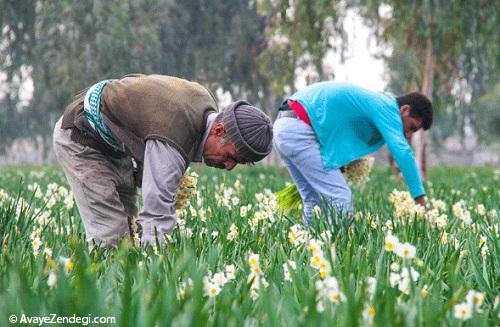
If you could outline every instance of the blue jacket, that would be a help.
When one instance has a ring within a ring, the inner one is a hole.
[[[354,160],[359,159],[377,150],[386,143],[389,151],[399,166],[411,193],[414,198],[425,194],[420,176],[412,150],[404,136],[404,131],[397,101],[395,97],[382,93],[373,92],[351,84],[327,81],[313,84],[294,94],[289,98],[300,102],[307,112],[320,145],[320,151],[323,163],[326,169],[338,168]]]

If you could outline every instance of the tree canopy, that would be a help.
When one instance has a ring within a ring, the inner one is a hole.
[[[0,0],[0,23],[2,36],[0,43],[0,77],[4,80],[0,88],[0,149],[17,137],[48,136],[55,121],[76,92],[101,79],[116,78],[132,72],[168,74],[198,81],[213,90],[229,91],[234,98],[245,98],[272,114],[281,99],[293,92],[298,77],[305,77],[307,83],[334,78],[334,69],[327,69],[326,55],[330,50],[340,54],[349,46],[343,26],[346,10],[353,7],[361,14],[384,50],[383,55],[387,65],[388,89],[395,94],[422,88],[424,82],[427,50],[431,49],[432,63],[429,79],[439,127],[432,130],[435,140],[464,131],[467,126],[473,128],[485,141],[496,141],[487,135],[498,135],[498,128],[489,122],[498,120],[497,106],[491,103],[498,89],[499,40],[497,12],[498,1],[474,0],[465,2],[428,0],[418,1],[379,0],[321,1],[299,0],[219,0],[165,1],[147,0],[95,1]],[[32,84],[33,96],[23,100],[23,88]]]

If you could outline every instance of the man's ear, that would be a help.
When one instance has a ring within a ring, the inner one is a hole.
[[[410,113],[410,105],[406,104],[400,107],[400,112],[401,116],[408,116]]]
[[[221,137],[225,135],[226,132],[224,124],[222,122],[218,122],[214,124],[211,129],[210,134]]]

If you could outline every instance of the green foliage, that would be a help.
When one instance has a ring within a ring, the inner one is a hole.
[[[265,18],[257,13],[256,4],[250,4],[246,1],[156,1],[148,0],[98,1],[23,1],[21,6],[18,1],[2,0],[0,4],[0,27],[2,34],[0,57],[6,58],[0,68],[7,73],[7,95],[0,103],[1,147],[8,145],[12,139],[19,137],[49,136],[58,117],[77,92],[102,79],[119,78],[129,73],[157,73],[177,76],[198,81],[215,91],[219,87],[228,92],[235,98],[245,98],[269,111],[273,110],[276,102],[271,94],[268,79],[260,73],[256,59],[266,45],[264,38]],[[20,101],[19,90],[22,84],[32,79],[34,91],[33,98],[27,103]]]
[[[474,113],[477,118],[476,120],[478,128],[478,133],[480,138],[488,143],[500,143],[500,112],[499,108],[500,98],[500,83],[495,84],[497,85],[492,86],[490,91],[485,94],[475,101],[471,106],[474,110]]]
[[[324,72],[323,61],[328,50],[335,49],[334,40],[346,38],[342,26],[342,14],[344,7],[336,1],[314,1],[302,0],[294,1],[282,0],[278,1],[260,0],[259,5],[259,12],[266,16],[268,20],[267,37],[268,46],[260,56],[261,70],[273,83],[273,90],[278,94],[293,92],[295,86],[296,72],[298,68],[309,71],[306,77],[309,83],[334,77]]]
[[[427,41],[432,40],[433,66],[430,78],[432,86],[430,95],[438,112],[435,121],[437,126],[430,131],[436,143],[447,137],[453,135],[464,136],[468,124],[477,133],[483,135],[481,122],[484,117],[480,117],[476,108],[478,100],[485,94],[493,91],[494,87],[499,81],[499,34],[496,29],[499,24],[497,11],[498,3],[494,1],[475,0],[471,1],[373,1],[357,1],[365,20],[374,27],[374,35],[381,44],[391,49],[390,54],[385,57],[389,75],[389,89],[396,94],[400,94],[415,90],[421,91],[424,80]],[[391,14],[380,15],[382,8]],[[494,118],[485,111],[482,115],[488,115],[488,119]]]
[[[346,300],[339,304],[327,304],[323,313],[316,308],[318,272],[311,267],[310,252],[307,246],[293,246],[289,240],[289,229],[300,221],[299,215],[286,217],[275,213],[275,221],[270,225],[261,224],[253,231],[249,223],[258,206],[255,195],[268,188],[272,191],[280,190],[290,180],[284,170],[270,167],[237,168],[226,174],[218,170],[194,168],[200,174],[199,185],[203,201],[200,205],[193,199],[193,208],[211,208],[212,214],[204,221],[190,213],[186,213],[184,227],[193,230],[190,237],[180,228],[175,229],[169,242],[160,244],[156,251],[151,248],[139,249],[124,241],[117,250],[98,250],[88,254],[83,228],[76,208],[68,209],[63,201],[58,201],[49,208],[43,198],[27,188],[37,182],[44,194],[51,182],[67,187],[61,170],[56,167],[10,167],[0,169],[0,187],[11,197],[0,201],[0,324],[8,326],[9,315],[45,316],[56,314],[60,316],[113,316],[118,326],[162,326],[166,325],[225,326],[259,325],[320,326],[343,326],[366,325],[363,315],[368,304],[374,308],[373,326],[498,326],[498,307],[494,306],[499,290],[498,278],[499,260],[498,221],[476,211],[478,204],[499,214],[498,172],[493,168],[436,167],[430,170],[430,182],[426,186],[428,196],[445,201],[448,223],[442,230],[426,220],[405,221],[395,217],[388,196],[392,189],[401,187],[388,169],[377,167],[371,176],[371,181],[362,188],[353,186],[355,205],[359,215],[355,220],[326,223],[326,214],[318,216],[309,232],[317,240],[328,231],[332,237],[326,237],[322,248]],[[225,285],[216,297],[210,298],[204,294],[203,279],[209,272],[223,272],[225,264],[235,264],[237,277]],[[390,285],[391,265],[394,261],[402,267],[410,265],[421,275],[406,295]],[[454,318],[453,307],[464,300],[470,288],[485,294],[485,299],[480,312],[475,312],[470,320],[463,322]],[[393,234],[416,247],[416,259],[406,261],[384,250],[384,238],[390,222]],[[259,290],[259,297],[254,301],[250,296],[248,252],[260,253],[260,266],[270,286]],[[37,210],[51,214],[41,233],[42,245],[38,256],[34,256],[30,235],[37,222]],[[461,199],[465,200],[475,227],[464,228],[450,207]],[[217,204],[216,195],[222,195],[222,190],[232,187],[241,203],[230,207]],[[283,267],[290,259],[296,263],[296,270],[289,268],[293,282],[284,280]],[[180,287],[189,277],[193,282],[193,289],[187,288],[184,299],[177,297]],[[237,238],[230,242],[226,236],[233,223],[240,229]],[[254,205],[245,217],[241,217],[239,207],[248,204]],[[74,266],[69,272],[61,261],[61,256],[70,259]],[[374,277],[376,282],[373,292],[369,291],[367,277]],[[49,273],[54,273],[58,282],[52,286],[48,285]],[[52,262],[41,251],[46,247],[52,249]],[[18,212],[23,198],[28,205]],[[483,247],[488,246],[489,254],[482,256]],[[486,244],[480,245],[480,236],[486,237]],[[426,285],[427,295],[420,293]],[[444,231],[449,239],[443,242]]]
[[[423,83],[426,42],[431,39],[435,63],[431,78],[433,82],[432,96],[436,109],[436,125],[431,134],[436,141],[455,134],[463,136],[468,124],[487,142],[495,142],[497,138],[486,135],[483,128],[485,121],[495,121],[493,110],[481,111],[482,107],[497,109],[496,105],[484,103],[487,94],[493,94],[499,81],[499,43],[497,1],[405,1],[365,0],[343,1],[323,0],[319,1],[299,0],[172,1],[134,0],[107,1],[103,0],[85,1],[0,0],[0,71],[3,75],[0,103],[0,151],[17,137],[43,138],[46,148],[50,147],[49,136],[57,119],[76,92],[101,79],[118,78],[129,73],[156,73],[173,75],[199,81],[214,91],[219,88],[230,93],[235,98],[246,98],[272,114],[280,100],[294,91],[295,81],[299,73],[309,83],[334,77],[334,72],[326,71],[323,66],[327,51],[334,51],[342,57],[343,51],[349,46],[343,24],[346,11],[352,8],[361,14],[372,28],[378,41],[392,51],[386,59],[390,90],[397,94],[421,88]],[[34,93],[31,100],[21,99],[29,85],[32,80]],[[379,16],[379,7],[390,8],[391,18]]]

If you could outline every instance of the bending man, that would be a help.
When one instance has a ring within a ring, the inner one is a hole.
[[[351,84],[328,81],[311,85],[296,93],[283,102],[274,125],[274,139],[275,147],[284,161],[299,190],[304,206],[303,220],[306,225],[310,223],[314,206],[323,200],[337,211],[345,214],[352,211],[352,198],[351,191],[340,170],[342,166],[377,150],[385,144],[399,166],[411,193],[418,204],[425,205],[425,193],[412,150],[406,139],[421,128],[426,130],[431,127],[433,115],[432,105],[428,98],[416,92],[397,97],[382,93],[373,92]]]
[[[77,95],[73,103],[69,105],[54,129],[54,146],[57,157],[63,168],[74,195],[85,228],[87,242],[105,246],[115,246],[121,238],[130,234],[129,227],[130,219],[137,215],[136,198],[136,186],[142,186],[143,208],[136,219],[142,230],[141,243],[154,243],[157,236],[159,240],[174,228],[177,219],[175,210],[176,192],[180,180],[191,161],[203,162],[209,166],[230,170],[237,165],[259,161],[270,153],[272,146],[272,126],[268,117],[259,109],[244,101],[238,101],[230,105],[221,112],[217,112],[217,104],[211,92],[197,83],[169,76],[135,74],[116,80],[104,80]]]

